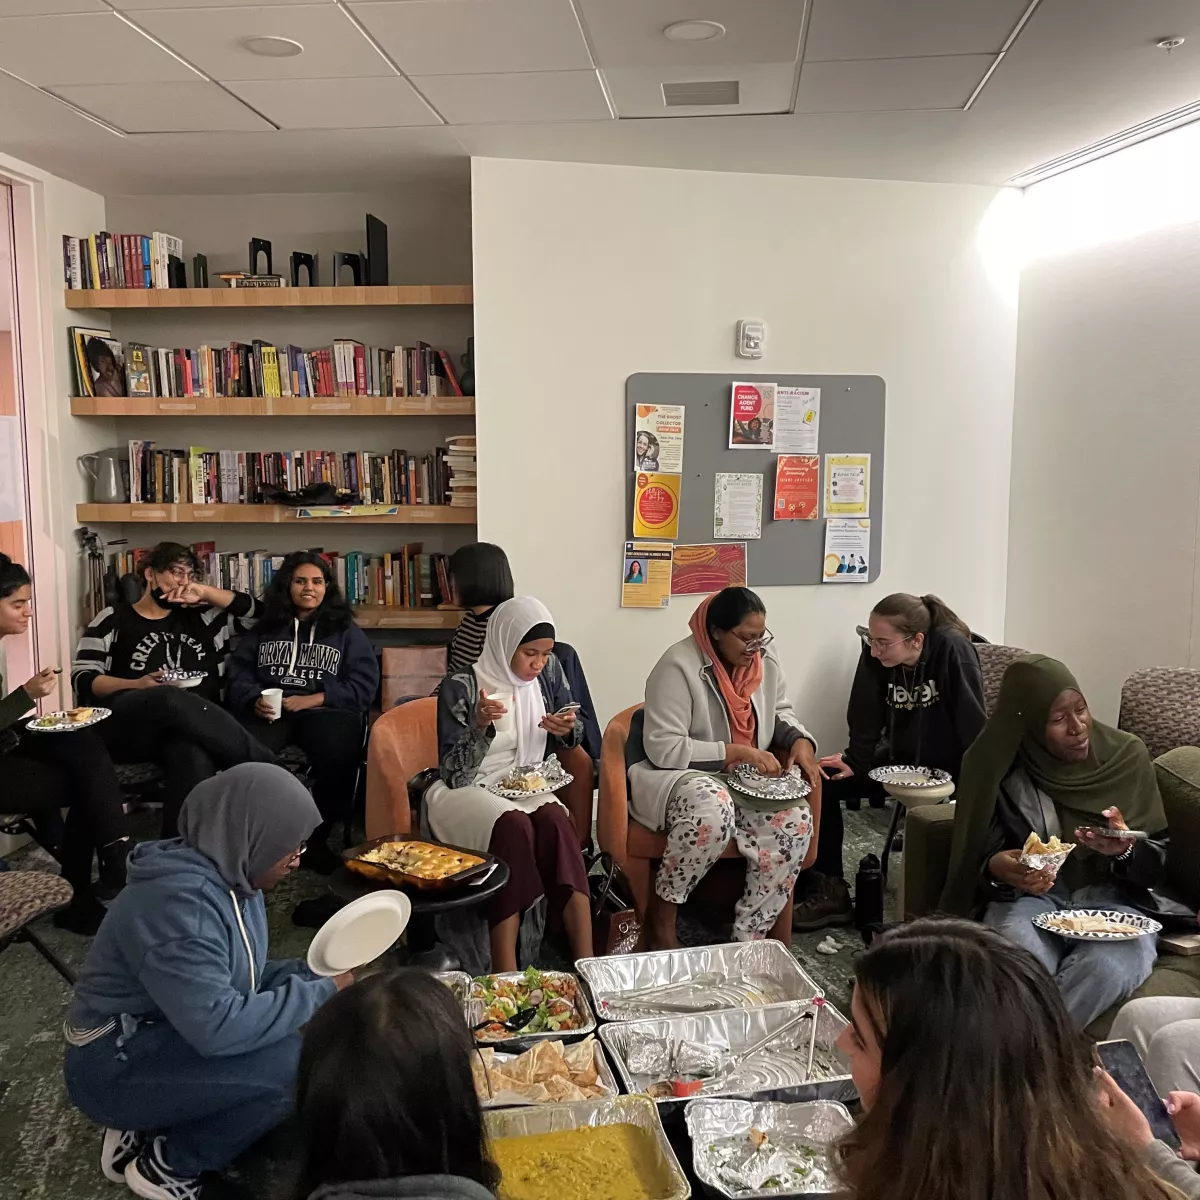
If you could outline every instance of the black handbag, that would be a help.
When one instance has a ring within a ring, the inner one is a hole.
[[[601,852],[589,866],[599,865],[601,869],[597,874],[589,874],[593,930],[594,952],[598,955],[607,955],[633,953],[641,940],[642,926],[633,903],[633,895],[628,883],[616,861],[609,853]]]

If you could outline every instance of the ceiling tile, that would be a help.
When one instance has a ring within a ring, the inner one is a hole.
[[[1027,0],[842,0],[815,0],[805,47],[805,62],[997,53],[1029,4]]]
[[[135,15],[138,23],[218,80],[323,78],[395,75],[391,68],[350,20],[335,5],[253,6],[145,11]],[[239,43],[242,38],[262,35],[288,37],[306,47],[303,54],[288,58],[270,58],[252,54]]]
[[[52,89],[54,93],[129,133],[169,133],[235,131],[270,131],[271,125],[214,84],[197,80],[185,83],[134,83],[58,86]]]
[[[146,82],[193,81],[198,76],[112,13],[60,16],[0,18],[0,66],[35,84],[123,83],[133,79]]]
[[[333,0],[111,0],[114,7],[132,14],[138,11],[168,9],[184,9],[307,5],[311,4],[331,6]],[[1,5],[6,0],[0,0]],[[56,0],[47,0],[52,3]]]
[[[795,112],[803,113],[877,112],[949,108],[962,108],[994,60],[993,54],[937,57],[805,63],[802,69]]]
[[[603,73],[620,118],[720,116],[753,113],[776,113],[789,111],[795,66],[791,63],[764,64],[693,67],[648,67],[607,69]],[[663,83],[711,82],[735,79],[739,84],[739,103],[734,106],[701,106],[665,107],[662,89]]]
[[[593,65],[569,0],[403,0],[385,3],[351,3],[351,9],[407,74],[415,76],[586,70]]]
[[[13,16],[108,12],[108,7],[99,0],[0,0],[0,18]]]
[[[440,121],[406,80],[390,75],[372,78],[247,81],[230,81],[228,88],[284,129],[354,129],[441,125]]]
[[[644,0],[581,0],[581,13],[599,66],[608,67],[715,65],[725,63],[790,62],[797,58],[804,4],[796,0],[659,0],[651,5]],[[714,21],[726,27],[724,35],[709,42],[672,41],[662,35],[667,25],[686,20]]]
[[[595,71],[577,71],[414,77],[413,81],[450,124],[512,124],[610,120],[611,114]]]

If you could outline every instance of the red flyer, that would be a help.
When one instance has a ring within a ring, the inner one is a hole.
[[[782,455],[778,457],[773,512],[774,520],[815,520],[818,516],[819,492],[819,455]]]

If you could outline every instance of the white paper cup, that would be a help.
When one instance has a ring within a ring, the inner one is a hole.
[[[282,714],[282,702],[283,694],[282,689],[276,688],[262,690],[261,697],[267,702],[271,710],[272,716],[276,719],[280,718]]]

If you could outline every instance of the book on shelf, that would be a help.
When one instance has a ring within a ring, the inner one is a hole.
[[[82,327],[70,327],[69,331],[72,339],[74,373],[78,396],[122,397],[126,395],[127,377],[126,351],[124,344],[113,338],[110,330]]]
[[[444,460],[448,472],[449,506],[454,507],[475,507],[477,503],[476,435],[455,435],[445,439],[448,445]]]
[[[252,274],[244,272],[221,273],[218,277],[228,283],[231,288],[277,288],[283,286],[283,280],[281,276],[273,274]]]
[[[120,288],[125,289],[169,288],[168,266],[171,255],[182,260],[183,244],[181,239],[165,233],[139,234],[112,234],[105,231],[81,237],[63,235],[64,283],[71,290]]]

